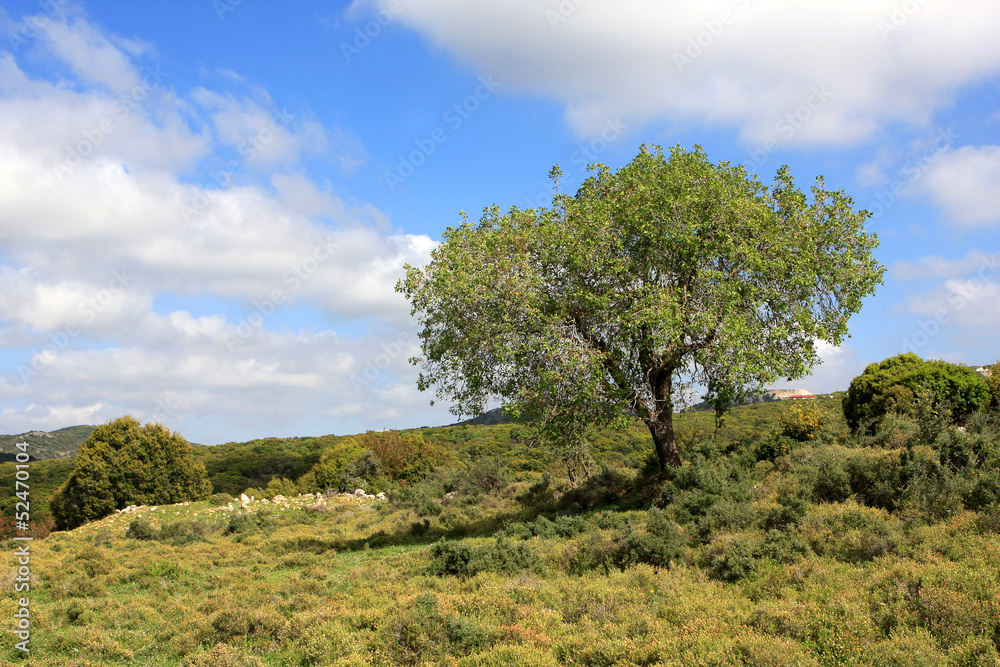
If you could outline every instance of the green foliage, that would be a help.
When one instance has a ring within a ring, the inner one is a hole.
[[[227,505],[234,501],[234,497],[227,493],[214,493],[209,499],[210,504],[214,506],[220,506]]]
[[[394,483],[410,484],[418,482],[424,478],[436,467],[452,461],[452,455],[447,448],[436,442],[428,442],[421,435],[390,430],[379,432],[370,431],[361,435],[339,440],[323,451],[318,463],[310,470],[306,491],[323,491],[328,489],[350,492],[360,487],[371,493],[385,491]]]
[[[286,478],[278,477],[271,480],[260,497],[271,499],[278,495],[286,497],[292,497],[296,495],[298,491],[298,487],[296,483]]]
[[[385,628],[386,642],[391,648],[392,664],[416,665],[429,664],[431,660],[449,655],[466,655],[488,644],[489,636],[479,623],[465,617],[443,611],[436,597],[430,593],[424,593],[414,599],[411,606],[397,614]]]
[[[992,364],[985,367],[987,372],[985,379],[990,395],[990,407],[994,410],[1000,412],[1000,360]]]
[[[805,402],[800,400],[791,403],[781,420],[781,434],[798,442],[807,442],[817,437],[828,423],[830,417],[813,401]]]
[[[474,576],[479,573],[488,571],[512,574],[524,571],[533,572],[541,569],[541,561],[537,553],[526,544],[514,543],[499,537],[490,544],[476,547],[470,547],[463,543],[450,541],[436,543],[431,550],[433,561],[428,572],[437,575],[452,575],[466,578]]]
[[[862,429],[873,433],[884,416],[893,411],[911,414],[919,411],[918,399],[921,392],[928,391],[933,410],[951,410],[953,420],[960,422],[990,403],[990,391],[986,382],[974,369],[942,361],[924,361],[912,352],[887,359],[878,364],[870,364],[863,373],[854,379],[843,401],[843,411],[849,427],[856,433]]]
[[[515,416],[540,421],[544,427],[570,441],[587,425],[624,425],[627,414],[639,416],[650,431],[660,467],[681,464],[672,426],[673,407],[687,380],[709,383],[718,395],[737,395],[741,388],[766,383],[779,376],[800,377],[817,362],[815,340],[839,343],[847,332],[847,321],[881,279],[883,269],[870,255],[878,241],[862,229],[868,212],[854,212],[852,200],[842,192],[824,190],[820,179],[812,190],[812,202],[795,186],[787,166],[780,169],[770,190],[739,166],[711,163],[701,150],[645,148],[617,173],[599,164],[575,196],[556,194],[552,209],[487,209],[479,223],[449,227],[426,268],[410,267],[396,288],[408,297],[422,328],[421,390],[433,386],[463,414],[480,414],[490,398],[501,398]]]
[[[332,489],[338,491],[347,490],[347,476],[342,473],[353,461],[359,457],[363,449],[355,438],[346,438],[338,441],[325,449],[322,453],[318,462],[312,471],[315,483],[315,490],[323,491],[327,489]]]
[[[235,534],[247,534],[254,533],[262,529],[266,529],[275,525],[274,517],[270,514],[262,511],[254,513],[242,511],[236,511],[231,514],[226,528],[225,533],[230,535]]]
[[[157,505],[206,498],[212,491],[204,466],[194,461],[191,446],[178,434],[169,431],[159,424],[141,425],[132,417],[123,417],[96,428],[79,449],[74,470],[50,501],[57,529],[69,529],[100,518],[129,505]]]
[[[554,521],[540,515],[533,522],[521,523],[517,522],[510,524],[496,535],[520,539],[529,539],[534,536],[546,539],[555,537],[568,538],[586,530],[588,521],[583,516],[557,516]]]
[[[155,539],[158,533],[157,529],[150,523],[148,519],[142,518],[137,518],[129,524],[126,534],[127,538],[143,541],[147,541]]]

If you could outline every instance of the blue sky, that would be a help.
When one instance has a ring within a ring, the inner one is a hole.
[[[423,264],[445,228],[492,205],[545,205],[550,167],[561,164],[567,191],[579,185],[592,161],[619,168],[644,144],[703,146],[712,160],[742,163],[768,183],[785,163],[804,189],[820,174],[874,214],[868,225],[882,240],[876,257],[888,267],[885,283],[852,321],[852,337],[839,348],[822,347],[823,364],[794,384],[818,392],[844,389],[866,364],[906,351],[968,364],[993,363],[1000,355],[1000,5],[993,0],[839,0],[722,0],[693,3],[668,0],[357,0],[353,3],[245,0],[0,2],[0,433],[103,422],[123,414],[162,422],[194,441],[209,444],[256,437],[334,433],[449,423],[455,418],[415,388],[416,370],[406,360],[420,349],[407,302],[392,289],[405,263]]]

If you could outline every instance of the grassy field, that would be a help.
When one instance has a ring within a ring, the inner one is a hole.
[[[220,493],[211,500],[123,513],[31,543],[31,665],[782,665],[1000,665],[1000,522],[996,424],[985,418],[963,431],[899,418],[865,440],[848,437],[833,399],[760,405],[735,410],[716,436],[711,412],[680,416],[685,468],[661,475],[649,466],[649,438],[636,429],[597,434],[592,445],[593,471],[589,481],[570,489],[557,460],[520,442],[519,426],[449,427],[422,432],[453,450],[456,463],[389,492],[389,500],[304,496],[246,506]],[[9,628],[16,608],[15,567],[4,566],[1,606]],[[8,630],[2,655],[12,664],[25,664]]]

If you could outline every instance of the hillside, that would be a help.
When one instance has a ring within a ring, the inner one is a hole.
[[[712,413],[680,414],[677,425],[685,467],[660,473],[650,466],[650,438],[639,427],[593,434],[591,476],[574,487],[558,454],[525,445],[520,425],[438,427],[405,432],[446,448],[452,457],[447,465],[388,487],[388,499],[312,494],[242,502],[222,492],[210,500],[122,512],[69,532],[58,532],[31,545],[33,654],[44,665],[521,665],[850,665],[1000,666],[1000,426],[995,415],[980,415],[963,430],[947,426],[934,416],[895,417],[871,436],[849,436],[844,427],[837,396],[813,400],[764,403],[734,409],[717,434]],[[212,468],[213,483],[231,486],[296,475],[343,437],[256,440],[195,450]],[[33,463],[39,475],[65,460]],[[13,592],[8,589],[0,600],[13,614]]]
[[[35,431],[14,435],[0,435],[0,452],[13,454],[17,451],[14,446],[17,442],[27,442],[29,446],[28,453],[38,460],[46,459],[69,458],[74,456],[79,445],[87,439],[96,426],[79,425],[64,428],[51,432]]]

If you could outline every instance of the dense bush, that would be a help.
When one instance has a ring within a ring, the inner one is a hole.
[[[66,530],[103,517],[131,505],[160,505],[207,498],[212,489],[204,466],[193,459],[192,446],[178,434],[170,431],[159,424],[140,425],[135,419],[127,416],[97,427],[78,450],[75,469],[49,502],[58,529]]]
[[[934,406],[947,406],[952,410],[954,419],[963,420],[974,412],[987,406],[990,401],[990,390],[982,376],[971,368],[942,361],[924,361],[912,352],[887,359],[878,364],[870,364],[861,375],[854,378],[843,401],[844,416],[853,433],[863,429],[872,433],[887,413],[894,411],[906,413],[912,411],[919,393],[926,390],[930,392]]]
[[[478,573],[488,571],[512,574],[524,571],[538,571],[541,567],[541,560],[536,551],[524,544],[511,542],[499,537],[491,543],[483,546],[471,547],[461,542],[448,541],[435,543],[431,552],[433,560],[428,572],[437,575],[452,575],[462,577],[471,577]]]

